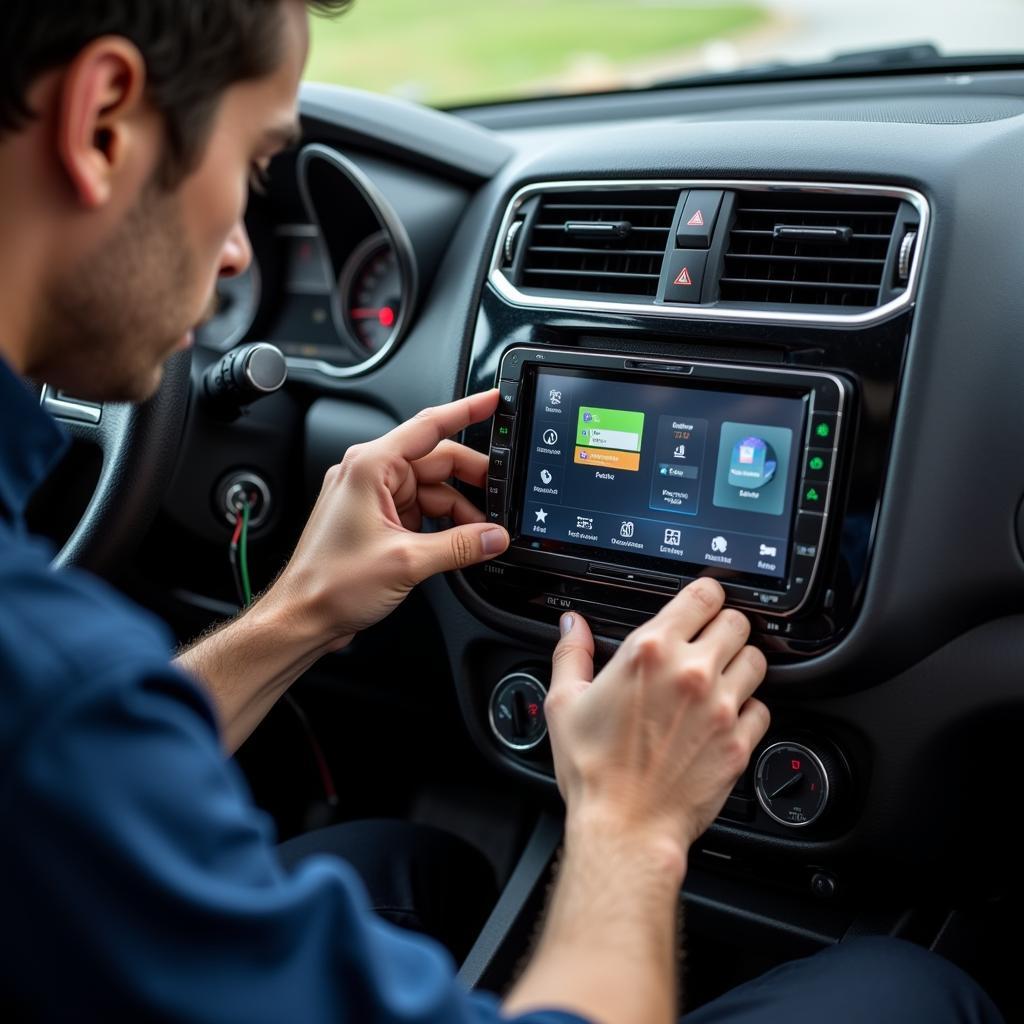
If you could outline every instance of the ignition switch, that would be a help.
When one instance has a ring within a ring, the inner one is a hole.
[[[255,528],[261,525],[269,516],[271,505],[271,495],[269,487],[263,478],[252,470],[241,470],[228,475],[221,480],[215,490],[214,503],[219,515],[223,515],[228,524],[234,524],[240,511],[247,502],[249,506],[249,527]]]

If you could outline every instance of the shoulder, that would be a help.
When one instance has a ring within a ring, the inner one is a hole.
[[[159,620],[135,606],[106,583],[84,571],[51,569],[45,546],[15,542],[0,535],[0,667],[2,671],[5,714],[0,722],[0,751],[10,752],[10,745],[32,728],[32,724],[67,699],[83,700],[110,693],[111,687],[130,687],[139,680],[162,677],[183,696],[203,703],[194,684],[168,667],[173,638]]]

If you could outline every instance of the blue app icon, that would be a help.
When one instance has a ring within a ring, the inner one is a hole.
[[[776,454],[770,444],[761,437],[748,436],[739,440],[733,445],[729,467],[728,482],[732,487],[751,489],[763,487],[773,479],[778,465]]]

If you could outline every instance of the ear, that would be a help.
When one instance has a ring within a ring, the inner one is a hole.
[[[95,40],[80,52],[66,69],[58,95],[57,124],[57,143],[59,155],[79,203],[90,209],[104,205],[112,196],[114,179],[133,157],[133,147],[152,145],[149,136],[142,130],[146,104],[146,71],[144,59],[137,47],[125,38],[110,36]]]

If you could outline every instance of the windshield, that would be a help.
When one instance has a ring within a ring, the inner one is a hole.
[[[710,73],[738,71],[765,64],[818,62],[848,51],[914,46],[907,59],[1005,52],[1024,48],[1024,0],[763,0],[751,3],[675,0],[434,0],[358,0],[344,17],[334,20],[314,19],[309,79],[355,86],[441,107],[538,96],[643,87],[661,81]]]

